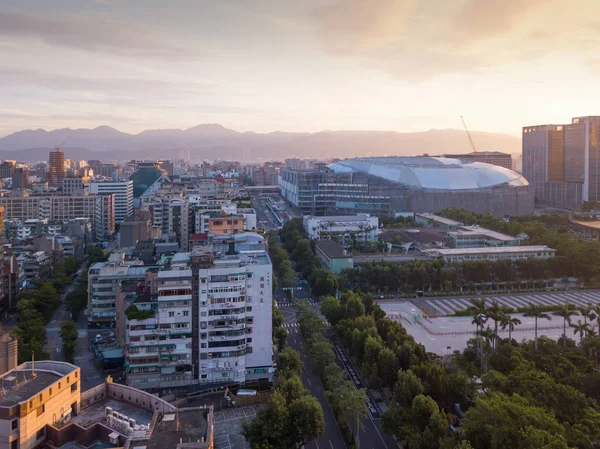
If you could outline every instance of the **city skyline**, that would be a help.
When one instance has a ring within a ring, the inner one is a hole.
[[[600,5],[588,1],[574,9],[563,0],[526,2],[486,2],[485,7],[473,0],[441,5],[429,0],[334,1],[313,0],[299,4],[262,0],[249,4],[235,0],[216,3],[180,1],[164,9],[160,1],[118,3],[106,0],[78,2],[67,0],[52,2],[7,0],[0,8],[0,75],[4,81],[0,91],[0,137],[22,129],[91,128],[105,124],[129,133],[158,128],[186,128],[202,123],[217,123],[242,131],[316,131],[330,129],[392,130],[406,133],[430,129],[461,128],[460,115],[464,115],[471,129],[520,136],[522,127],[538,123],[565,123],[571,116],[595,114],[592,92],[600,87],[600,61],[594,53],[600,29],[590,18],[598,15]]]

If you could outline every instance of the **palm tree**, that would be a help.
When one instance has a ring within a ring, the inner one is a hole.
[[[489,372],[488,371],[489,363],[489,349],[491,345],[490,343],[494,341],[496,337],[496,335],[492,329],[489,326],[483,330],[483,326],[479,332],[479,336],[485,340],[485,373]],[[482,359],[481,368],[483,374],[483,356]]]
[[[481,359],[482,357],[482,346],[481,339],[479,335],[480,328],[483,331],[483,326],[487,318],[486,315],[487,309],[486,304],[488,299],[484,298],[480,299],[472,298],[469,300],[472,305],[470,308],[473,312],[473,317],[472,324],[476,324],[476,332],[478,343],[478,354]]]
[[[486,313],[488,317],[494,320],[494,333],[493,346],[494,352],[496,349],[496,344],[498,337],[498,332],[499,322],[505,313],[502,306],[494,299],[491,306],[487,309]]]
[[[565,304],[559,307],[556,311],[552,313],[555,316],[563,318],[563,345],[566,346],[566,328],[567,322],[571,325],[571,317],[577,314],[575,310],[573,305],[567,302]]]
[[[588,320],[588,318],[591,322],[596,316],[596,314],[594,313],[593,306],[589,303],[585,305],[578,308],[578,309],[580,313],[584,319],[584,323],[587,324]]]
[[[505,313],[502,317],[500,321],[501,329],[504,330],[508,327],[509,335],[509,344],[512,344],[512,331],[514,331],[515,327],[521,324],[521,320],[520,319],[509,314]]]
[[[538,319],[543,319],[552,320],[551,316],[547,313],[544,312],[543,306],[537,304],[529,303],[525,309],[524,316],[529,317],[535,317],[535,336],[534,345],[535,351],[537,351],[538,335]]]
[[[589,329],[589,325],[586,323],[582,323],[582,321],[578,320],[577,324],[570,326],[574,329],[574,333],[576,336],[579,332],[580,338],[580,345],[583,339],[583,338]]]

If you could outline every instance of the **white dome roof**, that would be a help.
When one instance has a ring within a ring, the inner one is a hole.
[[[523,186],[528,185],[528,181],[521,175],[509,169],[489,164],[478,162],[466,162],[456,159],[440,157],[376,157],[374,158],[364,158],[348,159],[332,163],[329,167],[333,172],[344,173],[351,172],[369,174],[393,182],[405,185],[410,188],[438,190],[473,190],[485,188],[491,188],[502,185]]]

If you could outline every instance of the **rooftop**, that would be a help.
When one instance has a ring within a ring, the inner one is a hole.
[[[209,409],[192,408],[188,409],[180,409],[175,413],[163,415],[161,420],[156,423],[154,430],[150,439],[139,445],[144,446],[148,449],[160,449],[176,447],[179,442],[184,443],[195,443],[207,438],[208,430],[208,419]],[[137,443],[132,446],[137,446]]]
[[[114,410],[136,420],[137,424],[149,425],[152,419],[153,413],[145,409],[136,406],[128,402],[119,400],[114,398],[106,398],[96,402],[82,409],[78,415],[72,417],[73,422],[85,428],[92,426],[97,423],[105,423],[105,413],[106,407],[110,407]]]
[[[442,157],[370,157],[341,160],[328,166],[332,171],[338,173],[351,173],[364,174],[380,178],[386,181],[415,189],[442,190],[474,190],[497,187],[502,185],[527,186],[528,182],[523,176],[509,169],[490,164]]]
[[[330,240],[321,240],[314,243],[318,247],[330,258],[347,258],[351,256],[345,254],[343,249],[341,245],[337,242]]]
[[[327,221],[331,222],[342,221],[346,222],[357,221],[365,221],[370,219],[369,215],[365,214],[355,214],[357,215],[339,216],[321,216],[317,217],[313,216],[307,216],[308,219],[316,219],[322,221]]]
[[[517,239],[516,237],[512,236],[474,225],[475,226],[461,226],[460,230],[449,232],[449,234],[453,234],[469,236],[485,235],[494,239],[502,241],[512,241]]]
[[[31,370],[13,370],[2,376],[2,387],[4,394],[0,389],[0,407],[10,407],[27,400],[43,391],[55,382],[63,377],[57,373],[49,371],[43,371],[35,370],[36,377],[33,378]]]
[[[417,216],[432,220],[449,226],[462,226],[463,224],[461,222],[444,217],[430,213],[417,213],[416,216]]]
[[[479,254],[494,254],[517,253],[529,253],[547,251],[556,252],[556,250],[544,245],[532,245],[530,246],[500,247],[469,248],[445,249],[430,249],[423,251],[429,253],[437,253],[441,255]]]

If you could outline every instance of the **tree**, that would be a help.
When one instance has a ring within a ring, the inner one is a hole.
[[[567,322],[571,325],[571,317],[577,313],[574,309],[573,305],[567,302],[559,307],[556,311],[551,314],[558,317],[563,318],[563,346],[566,346],[566,330]]]
[[[596,316],[594,312],[594,309],[592,305],[588,303],[589,304],[587,304],[578,308],[580,314],[581,314],[584,319],[584,323],[587,324],[589,319],[590,321],[594,320]]]
[[[363,421],[367,416],[367,409],[366,404],[368,400],[365,389],[357,389],[353,383],[349,380],[345,380],[332,391],[328,395],[336,412],[337,418],[355,430],[355,434],[358,434],[358,430],[364,428]]]
[[[70,320],[71,321],[66,321],[61,324],[60,337],[61,335],[62,341],[63,351],[66,361],[70,363],[75,362],[73,360],[78,338],[78,332],[75,326],[74,321]]]
[[[289,377],[294,375],[299,376],[301,375],[303,370],[302,363],[299,353],[293,349],[288,347],[281,351],[278,359],[277,370],[279,374],[284,377]]]
[[[512,332],[514,331],[515,327],[521,324],[521,320],[520,319],[509,314],[505,313],[500,320],[501,329],[504,330],[508,327],[509,335],[509,344],[512,344]]]
[[[65,260],[64,264],[64,268],[66,275],[70,277],[76,273],[79,267],[79,264],[77,260],[74,256],[70,256]]]
[[[400,369],[397,374],[397,380],[396,387],[394,391],[394,401],[401,407],[409,407],[416,396],[424,394],[424,388],[420,378],[415,375],[411,370],[404,370]]]
[[[272,328],[274,329],[280,327],[284,324],[284,319],[283,315],[281,311],[278,307],[273,307],[272,314]]]
[[[542,319],[551,320],[551,316],[544,312],[543,306],[536,304],[529,303],[527,307],[524,310],[524,316],[531,317],[535,318],[535,334],[534,347],[537,352],[538,346],[538,319]]]
[[[291,438],[295,443],[297,448],[301,448],[309,442],[317,438],[323,434],[325,430],[325,426],[322,408],[318,401],[312,396],[306,395],[295,400],[290,404],[289,409]]]
[[[329,341],[320,341],[310,345],[310,354],[313,364],[313,368],[315,372],[319,377],[323,377],[326,368],[331,361],[335,360],[335,354],[332,346]]]
[[[335,326],[343,317],[343,311],[340,300],[332,296],[327,296],[321,303],[320,309],[323,314],[327,319],[331,325]]]
[[[410,408],[401,409],[397,407],[392,407],[383,415],[382,420],[384,431],[389,434],[394,434],[400,441],[405,440],[409,448],[432,449],[438,449],[440,440],[445,436],[448,428],[447,418],[436,403],[430,396],[418,395],[413,400]]]
[[[464,437],[472,443],[475,449],[498,448],[510,448],[521,449],[538,448],[567,449],[568,447],[565,437],[565,429],[552,414],[543,408],[532,406],[528,400],[516,394],[510,396],[500,392],[489,391],[484,395],[479,396],[475,401],[475,405],[466,412],[466,416],[461,425]]]
[[[288,333],[286,329],[282,327],[277,327],[274,331],[274,336],[273,334],[275,344],[276,344],[279,351],[282,351],[285,346],[286,340],[287,339]]]
[[[505,312],[502,306],[495,300],[493,300],[491,306],[485,311],[488,317],[494,320],[494,329],[493,348],[495,352],[496,347],[498,336],[498,330],[500,322]]]
[[[314,281],[312,288],[312,294],[318,297],[320,296],[335,295],[339,287],[337,278],[331,271],[323,269],[319,269],[314,271],[313,275]]]
[[[571,326],[574,330],[575,335],[579,334],[580,336],[580,343],[582,342],[583,338],[589,330],[589,324],[585,323],[584,322],[583,324],[581,320],[578,320],[577,324],[573,325],[572,323]]]
[[[346,301],[345,314],[345,318],[356,318],[365,314],[365,307],[363,302],[359,295],[354,294]]]

